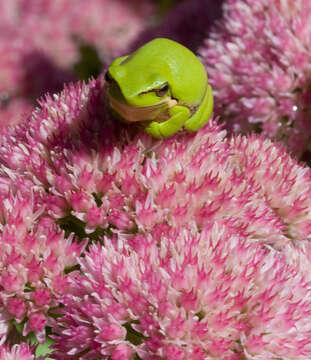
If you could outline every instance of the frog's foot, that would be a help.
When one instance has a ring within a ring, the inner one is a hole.
[[[169,112],[171,116],[167,121],[161,122],[152,121],[144,130],[146,132],[156,138],[160,139],[168,137],[174,134],[183,127],[186,121],[190,115],[190,110],[186,107],[177,105],[169,109]]]
[[[210,84],[209,86],[208,84],[206,93],[202,102],[200,106],[194,114],[194,115],[187,120],[184,125],[187,130],[192,131],[196,131],[204,125],[206,124],[209,119],[212,113],[213,109],[213,97],[212,90]]]

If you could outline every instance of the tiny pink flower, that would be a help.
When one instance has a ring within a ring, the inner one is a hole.
[[[22,286],[22,281],[20,277],[18,275],[8,272],[7,274],[3,274],[1,278],[1,284],[6,292],[19,292]]]
[[[51,295],[49,290],[47,289],[36,289],[32,294],[32,298],[34,299],[35,303],[38,307],[40,307],[47,304],[51,301]]]
[[[112,224],[118,228],[123,229],[128,229],[132,227],[134,225],[133,224],[130,218],[125,212],[117,210],[118,209],[111,209],[108,217],[107,220]]]
[[[169,346],[165,348],[165,354],[168,360],[181,360],[185,359],[185,353],[181,348],[173,346]]]
[[[33,313],[30,317],[29,322],[30,326],[33,331],[37,331],[39,332],[43,330],[46,324],[46,316],[41,313]]]
[[[118,360],[129,359],[133,353],[133,350],[128,346],[124,344],[120,344],[116,346],[111,356],[111,359],[114,360]]]
[[[9,301],[8,305],[7,307],[9,312],[14,315],[17,319],[23,319],[24,316],[26,312],[26,306],[23,300],[18,298],[11,298]]]
[[[104,228],[108,223],[106,214],[107,214],[106,210],[101,207],[99,207],[95,205],[89,209],[85,215],[84,219],[90,228],[96,228],[96,226],[100,226]]]
[[[167,329],[167,333],[169,337],[174,338],[182,337],[182,333],[183,335],[185,333],[187,324],[186,325],[186,320],[182,318],[182,315],[178,314],[180,315],[176,318],[171,320],[170,324]]]
[[[28,264],[27,263],[28,271],[28,277],[29,281],[34,283],[38,281],[40,281],[39,280],[43,274],[43,270],[41,266],[41,263],[35,259],[35,257],[34,256]]]
[[[53,256],[55,255],[51,253],[46,259],[45,261],[45,265],[47,270],[48,271],[52,273],[59,273],[61,269],[61,267],[59,266],[57,257]]]
[[[107,326],[101,328],[101,331],[99,336],[102,340],[107,341],[115,340],[119,338],[123,338],[125,334],[125,330],[123,327],[123,329],[117,324],[111,324]]]
[[[182,306],[188,311],[197,309],[197,297],[194,290],[193,289],[189,292],[184,292],[179,299],[181,306]]]
[[[267,342],[263,341],[263,336],[254,334],[246,341],[245,345],[247,349],[247,352],[251,354],[255,354],[261,351],[265,346],[266,345],[268,345]]]
[[[86,193],[82,191],[80,191],[76,193],[72,193],[70,201],[74,210],[79,212],[82,211],[88,211],[91,207],[93,204],[93,198],[91,197]]]

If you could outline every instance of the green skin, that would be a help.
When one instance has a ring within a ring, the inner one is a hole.
[[[195,131],[202,127],[209,119],[213,109],[213,97],[211,87],[208,83],[206,72],[204,67],[200,61],[189,49],[174,41],[163,38],[158,38],[147,43],[130,55],[121,57],[114,60],[107,71],[105,89],[110,106],[126,123],[137,122],[142,126],[144,131],[158,139],[169,137],[184,128],[189,131]]]

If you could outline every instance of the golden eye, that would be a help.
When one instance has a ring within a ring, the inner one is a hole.
[[[169,87],[168,83],[163,84],[160,88],[154,90],[156,94],[158,97],[162,97],[168,92],[169,88]]]

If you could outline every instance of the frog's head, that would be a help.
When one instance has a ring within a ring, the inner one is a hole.
[[[189,107],[199,105],[204,97],[207,86],[207,79],[205,70],[202,64],[198,59],[191,51],[179,44],[171,40],[161,38],[150,41],[128,56],[123,56],[114,60],[110,66],[106,74],[106,92],[110,106],[116,112],[126,121],[131,122],[138,121],[151,120],[161,121],[168,109],[178,104]]]
[[[108,70],[105,77],[106,83],[106,91],[110,105],[123,119],[130,122],[137,121],[152,120],[156,118],[169,107],[173,106],[178,102],[172,96],[169,83],[171,79],[169,68],[163,61],[150,62],[150,56],[144,56],[140,49],[131,55],[118,58],[113,61]]]

